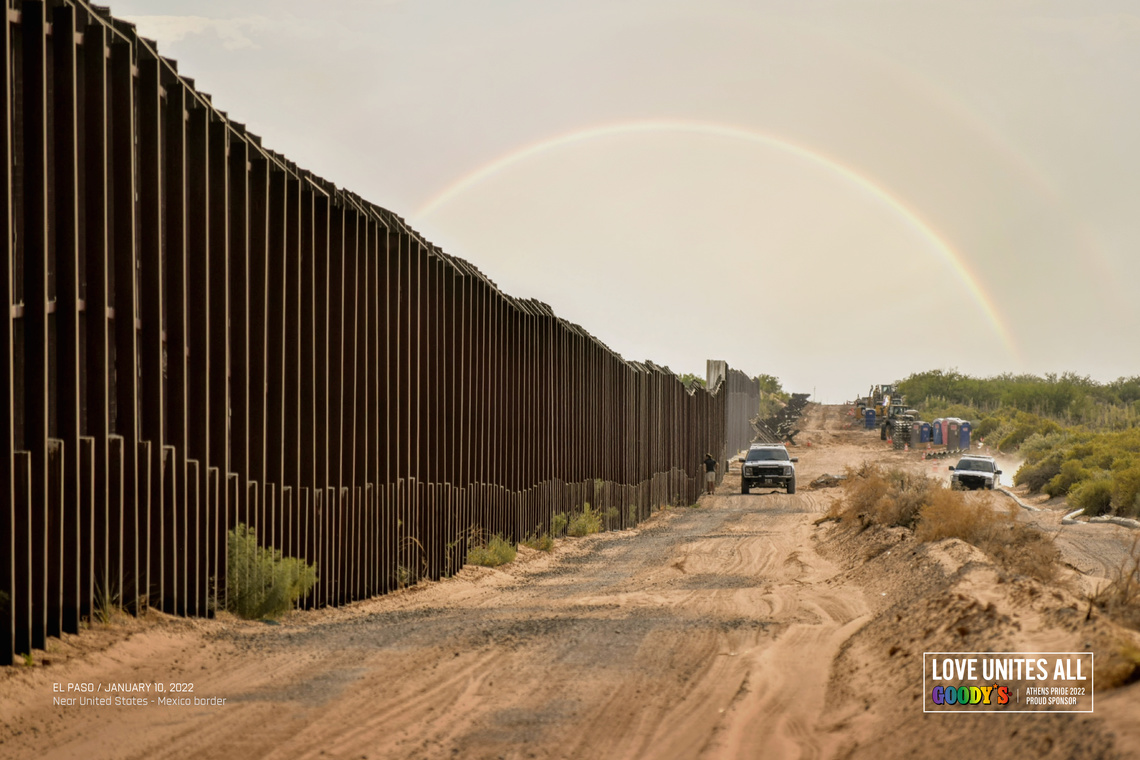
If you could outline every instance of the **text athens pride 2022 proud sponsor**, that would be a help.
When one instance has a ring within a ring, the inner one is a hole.
[[[923,656],[924,712],[994,712],[1001,713],[1024,712],[1093,712],[1093,654],[1089,652],[926,652]]]

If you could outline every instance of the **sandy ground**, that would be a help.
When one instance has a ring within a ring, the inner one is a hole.
[[[824,758],[969,757],[977,754],[1061,758],[1140,757],[1140,683],[1098,690],[1094,715],[934,715],[921,712],[922,651],[1095,651],[1099,670],[1127,640],[1140,646],[1140,637],[1087,613],[1084,595],[1126,550],[1136,532],[1110,525],[1061,526],[1058,510],[1023,514],[1054,535],[1067,566],[1060,582],[1050,586],[1000,573],[978,550],[955,540],[920,546],[904,529],[854,532],[833,522],[817,523],[841,491],[806,486],[817,477],[869,459],[942,474],[949,462],[888,450],[875,433],[853,430],[842,407],[811,407],[798,440],[799,493],[791,496],[767,488],[740,495],[738,472],[696,507],[664,510],[635,530],[560,541],[551,554],[522,549],[517,561],[500,569],[466,568],[456,577],[340,609],[293,613],[278,626],[235,620],[180,620],[153,613],[142,619],[122,619],[52,644],[33,666],[0,671],[0,758]],[[52,699],[90,696],[65,692],[69,685],[110,683],[166,684],[165,696],[191,700],[170,706],[55,705]],[[189,684],[192,693],[171,694],[171,684]],[[226,704],[194,704],[215,696]]]

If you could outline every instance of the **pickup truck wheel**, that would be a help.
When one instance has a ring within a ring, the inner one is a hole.
[[[786,488],[786,494],[795,494],[796,490],[796,483],[794,479],[789,481]]]
[[[750,492],[750,488],[748,484],[744,483],[742,483],[742,487],[741,488],[742,494],[749,494]]]

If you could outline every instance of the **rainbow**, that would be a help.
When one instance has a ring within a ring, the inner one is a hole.
[[[1019,360],[1019,354],[1006,321],[964,258],[915,211],[875,182],[846,165],[819,152],[761,132],[734,126],[703,122],[676,120],[645,120],[602,125],[577,130],[541,140],[499,157],[459,178],[425,203],[414,215],[421,221],[454,199],[496,174],[540,154],[566,146],[614,135],[656,133],[686,133],[729,138],[760,144],[822,167],[838,175],[892,210],[924,238],[931,242],[935,251],[953,270],[965,286],[1010,355]]]

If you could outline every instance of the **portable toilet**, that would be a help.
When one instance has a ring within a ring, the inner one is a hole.
[[[876,420],[876,413],[874,408],[869,407],[864,410],[865,429],[872,430],[877,427]]]
[[[947,428],[945,432],[945,438],[947,449],[952,451],[956,450],[960,441],[959,427],[959,423],[957,419],[949,419],[947,422]]]
[[[932,440],[932,427],[930,423],[924,422],[920,422],[921,427],[920,442],[924,444],[930,444]]]
[[[969,421],[964,421],[959,424],[960,447],[962,450],[967,451],[971,449],[971,433],[972,427]]]
[[[911,424],[911,435],[910,440],[912,445],[916,446],[922,442],[922,427],[923,423],[919,421],[913,421]]]
[[[932,423],[931,431],[932,435],[931,441],[935,446],[939,446],[943,444],[942,425],[943,420],[939,418]]]

